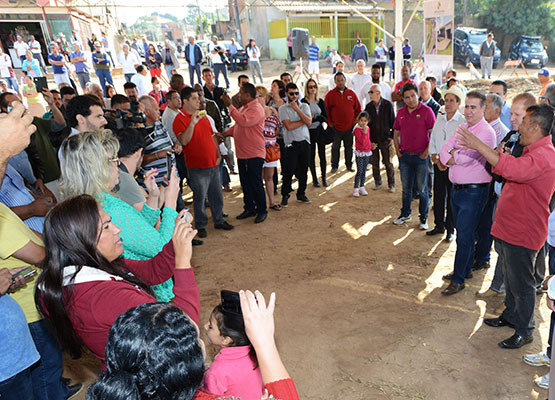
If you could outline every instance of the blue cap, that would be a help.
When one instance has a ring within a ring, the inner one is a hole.
[[[546,68],[542,68],[538,71],[538,75],[549,76],[550,76],[550,73],[548,69]]]

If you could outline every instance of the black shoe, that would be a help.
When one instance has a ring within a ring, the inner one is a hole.
[[[225,212],[224,213],[223,211],[222,216],[225,218],[229,217],[229,214]]]
[[[241,220],[241,219],[245,219],[247,218],[256,216],[256,212],[254,211],[247,211],[245,210],[240,214],[236,216],[236,219]]]
[[[203,244],[204,242],[202,240],[196,239],[192,239],[192,246],[198,246]]]
[[[445,241],[449,243],[453,241],[454,239],[454,233],[448,232],[446,236]]]
[[[266,219],[268,214],[266,213],[262,213],[257,215],[254,221],[256,224],[264,222]]]
[[[234,229],[234,226],[233,226],[226,221],[225,220],[221,223],[213,225],[215,229],[220,229],[224,230],[229,231]]]
[[[71,379],[69,378],[62,377],[60,378],[62,383],[63,384],[67,386],[70,386],[71,384]]]
[[[484,319],[484,323],[489,326],[492,327],[498,328],[507,326],[508,327],[514,328],[513,324],[507,321],[503,318],[500,316],[501,317]]]
[[[433,227],[435,228],[431,230],[426,232],[426,235],[431,236],[439,234],[442,234],[446,231],[443,229],[441,229],[437,227]]]
[[[328,187],[330,185],[328,181],[326,180],[328,179],[322,178],[322,183],[324,187]]]
[[[453,275],[453,273],[449,273],[449,274],[443,276],[443,280],[450,281],[452,279]],[[473,276],[472,272],[470,272],[466,275],[465,279],[471,279]]]
[[[338,170],[338,168],[337,167],[333,167],[331,170],[332,173],[336,173]]]
[[[83,388],[83,384],[82,383],[78,383],[67,387],[69,390],[67,395],[65,399],[67,400],[80,393]]]
[[[288,205],[288,201],[290,197],[290,195],[285,195],[283,196],[282,197],[281,206],[283,207],[287,207]]]
[[[316,187],[321,187],[321,184],[317,181],[319,180],[314,180],[313,182],[313,186]]]
[[[474,271],[478,271],[484,269],[486,269],[490,267],[490,264],[487,262],[480,262],[476,261],[473,266],[472,269]]]
[[[509,349],[517,349],[527,344],[532,343],[533,339],[532,335],[528,336],[529,337],[524,337],[515,333],[514,335],[498,343],[499,347]]]
[[[443,295],[447,296],[455,294],[459,292],[465,288],[465,284],[459,284],[452,282],[451,282],[446,289],[445,289],[440,293]]]
[[[198,237],[202,238],[206,238],[207,237],[207,233],[206,229],[202,228],[197,230],[199,232],[197,233]]]
[[[347,171],[352,172],[356,171],[352,168],[352,166],[348,167],[347,166]]]
[[[307,195],[303,195],[303,196],[297,198],[297,202],[308,204],[312,203],[311,202],[306,196]]]

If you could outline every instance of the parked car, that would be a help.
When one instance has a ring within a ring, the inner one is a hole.
[[[454,59],[460,61],[466,66],[470,61],[475,65],[480,65],[480,58],[479,54],[481,45],[487,38],[488,33],[487,29],[482,29],[467,27],[460,27],[455,30],[454,37]],[[496,48],[493,60],[493,67],[496,68],[500,61],[501,53],[500,49]]]
[[[543,68],[549,61],[546,49],[542,43],[539,36],[531,36],[519,35],[512,41],[509,51],[509,58],[514,60],[521,59],[525,66],[536,66],[539,68]]]
[[[199,40],[195,42],[201,47],[203,58],[202,64],[206,64],[210,65],[210,60],[208,47],[211,42],[212,41],[206,40]]]
[[[238,67],[244,70],[248,67],[248,57],[244,48],[236,42],[237,48],[237,53],[236,60]],[[197,41],[203,52],[204,57],[203,64],[206,64],[212,67],[212,64],[210,56],[209,46],[212,41]],[[225,47],[225,53],[230,62],[231,60],[229,50],[230,44],[231,46],[231,41],[227,40],[219,40],[218,44]]]

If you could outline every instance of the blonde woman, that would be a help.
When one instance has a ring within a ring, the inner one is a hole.
[[[269,94],[266,88],[262,86],[257,86],[256,90],[259,102],[264,108],[266,117],[263,130],[266,144],[266,148],[277,145],[277,135],[281,129],[282,124],[279,118],[277,110],[271,106],[265,106],[269,98]],[[269,208],[276,211],[280,211],[282,206],[275,202],[274,193],[275,184],[274,183],[274,174],[279,161],[275,160],[273,161],[265,161],[263,165],[263,177],[269,201]]]
[[[171,238],[177,217],[176,204],[179,191],[179,180],[173,168],[165,196],[165,203],[162,210],[150,208],[146,203],[140,212],[111,193],[119,181],[119,167],[120,162],[118,158],[119,142],[110,130],[101,130],[93,132],[87,132],[69,137],[62,145],[61,154],[63,158],[60,187],[63,199],[83,194],[91,195],[98,201],[102,208],[111,218],[112,223],[120,228],[124,258],[134,260],[147,260],[158,254]],[[152,287],[158,301],[169,301],[174,297],[172,279]],[[148,191],[153,197],[160,194],[153,175],[145,183]],[[160,215],[161,219],[159,230],[154,229]]]

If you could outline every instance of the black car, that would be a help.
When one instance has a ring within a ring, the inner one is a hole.
[[[539,36],[532,36],[518,35],[511,44],[509,51],[509,58],[514,60],[521,59],[525,66],[536,66],[539,68],[543,68],[549,61],[546,49],[542,43]]]
[[[247,69],[248,63],[248,56],[245,49],[240,45],[236,41],[237,51],[236,56],[236,60],[237,66],[243,70]],[[209,47],[212,42],[205,41],[201,45],[204,54],[206,51],[206,57],[205,59],[207,64],[212,68],[212,63],[210,57]],[[231,45],[231,41],[225,40],[219,40],[217,45],[225,47],[225,53],[228,59],[231,63],[231,58],[230,54],[229,49]]]
[[[481,45],[487,38],[489,32],[485,29],[482,29],[466,27],[460,27],[455,30],[454,37],[454,59],[461,61],[465,66],[470,62],[477,66],[480,65],[480,58],[479,54]],[[500,63],[501,50],[497,47],[493,59],[493,66],[494,68]]]

